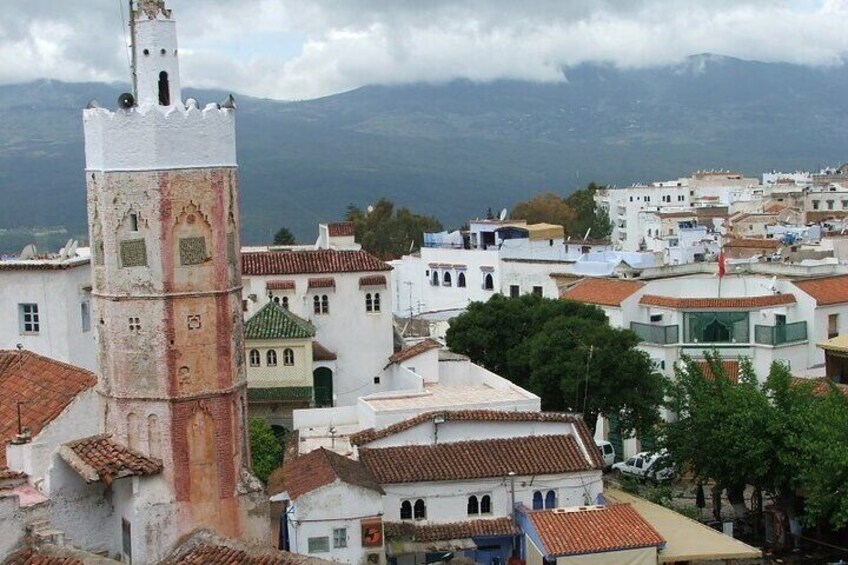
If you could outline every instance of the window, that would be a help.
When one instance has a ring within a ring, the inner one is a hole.
[[[138,215],[134,213],[131,213],[129,217],[130,223],[130,231],[137,232],[138,230]]]
[[[543,509],[543,497],[541,491],[535,491],[533,494],[533,502],[532,506],[534,510]]]
[[[494,288],[493,277],[491,273],[487,273],[484,278],[484,283],[483,288],[486,290],[493,290]]]
[[[315,295],[313,299],[313,305],[314,313],[319,315],[324,314],[328,314],[329,310],[329,300],[327,295]]]
[[[443,276],[443,285],[448,287],[452,286],[452,277],[450,272],[445,272]]]
[[[480,514],[491,514],[491,499],[490,495],[483,495],[480,500]]]
[[[90,302],[82,302],[80,306],[81,306],[81,324],[82,332],[89,332],[91,329]]]
[[[283,352],[283,362],[285,366],[294,366],[294,351],[290,348],[286,348]]]
[[[287,296],[283,296],[281,301],[281,305],[282,305],[284,309],[289,310],[289,297]]]
[[[510,298],[518,298],[520,294],[520,286],[518,285],[510,285]]]
[[[19,304],[19,322],[21,334],[38,334],[40,330],[40,321],[38,308],[38,304]]]
[[[378,293],[370,294],[372,293],[367,293],[365,298],[366,306],[366,312],[371,313],[379,313],[381,308],[380,301],[380,294]]]
[[[828,339],[833,338],[839,335],[839,314],[830,314],[828,317]]]
[[[159,76],[158,88],[159,98],[159,104],[162,106],[170,106],[170,89],[169,84],[168,73],[163,71]]]
[[[249,355],[249,362],[251,367],[260,367],[260,352],[256,349],[251,349]]]
[[[274,303],[279,304],[280,304],[280,297],[278,296],[274,296],[272,299]]]
[[[276,351],[272,349],[267,351],[266,356],[266,366],[273,367],[277,365],[277,355]]]
[[[829,210],[833,210],[834,208],[834,201],[832,200],[827,200],[826,202],[828,211]]]
[[[439,286],[439,275],[437,271],[433,269],[431,279],[431,284],[434,286]]]
[[[139,331],[141,328],[140,322],[140,318],[136,317],[130,317],[128,320],[128,326],[130,331]]]
[[[650,316],[650,322],[653,323],[659,323],[663,321],[663,314],[654,314]]]
[[[346,528],[333,528],[333,548],[347,548],[347,533]]]
[[[329,538],[326,536],[322,537],[318,537],[308,538],[308,553],[316,553],[329,552]]]
[[[749,343],[749,312],[686,312],[684,318],[686,343]]]
[[[533,290],[532,291],[533,295],[540,297],[544,296],[543,295],[543,287],[541,286],[533,286]]]
[[[545,496],[545,509],[557,508],[556,499],[556,490],[549,490]]]
[[[813,199],[812,204],[814,210],[819,210],[820,202],[819,200],[814,200]]]
[[[423,499],[418,499],[415,503],[413,508],[414,512],[414,518],[417,520],[421,520],[426,519],[426,505]]]
[[[401,502],[400,515],[401,520],[408,520],[412,519],[412,505],[409,500],[405,500]]]
[[[467,515],[475,515],[479,514],[479,504],[477,496],[473,495],[468,498],[467,509]]]

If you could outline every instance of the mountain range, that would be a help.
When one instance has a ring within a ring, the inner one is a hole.
[[[848,66],[820,68],[748,61],[706,54],[666,67],[629,70],[596,63],[565,69],[563,82],[546,84],[510,81],[369,86],[316,100],[285,102],[236,95],[244,243],[267,243],[279,226],[288,226],[301,241],[314,240],[317,222],[340,219],[350,203],[363,208],[383,195],[415,211],[435,215],[447,226],[459,225],[472,216],[509,206],[537,192],[550,190],[564,195],[591,181],[618,185],[686,176],[696,169],[730,168],[755,176],[769,169],[811,169],[844,161],[848,155]],[[85,235],[85,192],[81,110],[92,99],[113,108],[125,84],[41,82],[0,86],[0,251],[14,251],[34,226],[58,226],[54,240]],[[205,102],[225,100],[228,92],[187,89],[183,94]]]

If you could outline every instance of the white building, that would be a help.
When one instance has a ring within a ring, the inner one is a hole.
[[[513,515],[518,505],[536,509],[554,509],[594,504],[602,490],[601,470],[603,462],[582,419],[566,414],[478,410],[429,412],[382,429],[367,429],[351,437],[359,461],[344,458],[321,448],[286,463],[286,497],[293,502],[285,522],[292,551],[314,554],[347,563],[361,563],[374,553],[373,562],[382,562],[385,554],[401,565],[419,562],[425,552],[460,551],[478,563],[505,562],[521,536]]]
[[[337,247],[335,237],[322,235],[326,248],[298,248],[282,250],[251,250],[242,253],[243,289],[242,293],[245,317],[250,318],[271,299],[299,317],[309,321],[315,329],[315,339],[329,355],[317,361],[313,372],[317,406],[353,406],[359,397],[372,391],[375,377],[383,370],[393,352],[392,281],[388,274],[391,266],[362,250],[353,248],[352,236],[340,236],[345,247]]]
[[[80,249],[67,256],[67,250],[55,257],[24,259],[13,257],[0,259],[0,307],[4,308],[0,320],[0,349],[13,349],[20,345],[27,350],[91,370],[96,368],[95,334],[92,330],[90,255],[88,249]]]

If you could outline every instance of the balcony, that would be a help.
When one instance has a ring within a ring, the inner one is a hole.
[[[679,325],[659,325],[631,322],[630,329],[644,342],[664,345],[671,344],[675,344],[679,342]]]
[[[754,339],[756,344],[774,346],[803,341],[807,340],[807,321],[800,321],[798,322],[773,326],[755,325]]]

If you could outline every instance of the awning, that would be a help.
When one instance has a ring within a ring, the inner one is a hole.
[[[760,559],[763,553],[758,549],[717,531],[707,526],[671,510],[644,499],[613,488],[605,488],[604,495],[610,502],[623,503],[630,503],[644,519],[654,527],[667,541],[666,547],[659,552],[659,563],[670,563],[680,561],[700,561],[746,559]]]
[[[450,552],[471,549],[476,549],[477,546],[471,538],[459,538],[461,539],[443,540],[423,542],[398,540],[390,541],[386,540],[386,551],[388,556],[393,557],[409,554],[440,552]]]

